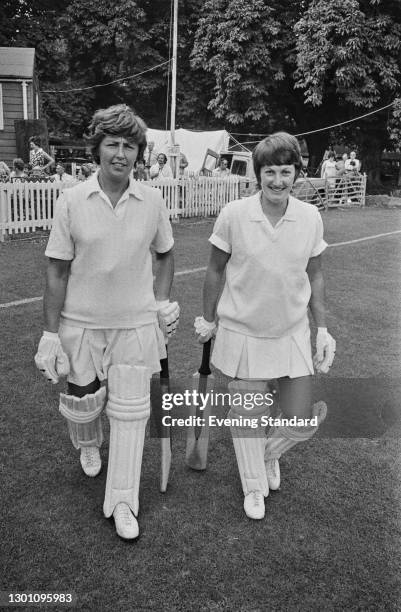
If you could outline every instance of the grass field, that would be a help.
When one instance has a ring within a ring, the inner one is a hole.
[[[57,394],[64,386],[49,387],[34,369],[33,358],[42,328],[41,301],[6,306],[10,303],[42,295],[45,239],[13,240],[0,245],[0,359],[2,511],[1,591],[73,591],[77,597],[77,610],[262,612],[271,611],[401,610],[401,532],[400,357],[400,274],[401,232],[401,211],[369,208],[323,212],[326,238],[330,245],[324,259],[327,290],[328,327],[337,341],[337,358],[329,375],[315,378],[315,398],[326,400],[331,414],[315,439],[290,451],[281,461],[283,480],[280,492],[272,492],[266,502],[266,519],[258,522],[247,519],[242,508],[243,499],[231,441],[226,431],[212,431],[208,470],[203,473],[192,472],[184,465],[184,440],[175,441],[170,483],[166,495],[158,492],[159,440],[146,439],[142,474],[139,519],[141,536],[137,543],[125,543],[116,537],[113,522],[102,518],[105,468],[97,479],[86,479],[57,409]],[[177,384],[183,384],[198,366],[201,352],[192,335],[193,317],[199,313],[204,268],[208,257],[208,239],[214,220],[175,223],[177,275],[173,291],[182,308],[181,328],[169,347],[171,373]],[[364,241],[340,244],[379,234],[391,234]],[[101,451],[104,460],[107,456],[107,442]],[[217,375],[217,385],[225,381]]]

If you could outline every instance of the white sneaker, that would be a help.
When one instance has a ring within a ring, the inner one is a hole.
[[[101,469],[101,460],[99,451],[99,447],[82,447],[81,449],[80,462],[83,470],[86,475],[90,477],[94,477],[98,475]]]
[[[125,503],[118,503],[113,511],[113,515],[115,523],[116,529],[117,534],[123,539],[129,540],[137,538],[139,535],[139,526],[136,518],[131,511],[130,507]]]
[[[279,489],[280,485],[280,470],[279,463],[278,459],[272,458],[274,459],[265,459],[265,464],[266,474],[268,482],[269,488],[271,490],[275,490]]]
[[[249,493],[245,496],[244,503],[244,509],[247,516],[252,519],[263,519],[265,515],[265,509],[264,496],[261,490],[256,490]]]

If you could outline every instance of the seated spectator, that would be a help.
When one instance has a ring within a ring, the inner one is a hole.
[[[167,163],[167,157],[164,153],[160,153],[157,157],[157,163],[151,166],[149,173],[150,173],[150,178],[152,179],[173,178],[173,174],[171,168]]]
[[[73,176],[65,172],[65,168],[63,164],[59,162],[56,166],[56,172],[52,177],[55,182],[60,182],[67,183],[75,180],[74,179]]]
[[[228,167],[228,161],[226,158],[222,157],[220,160],[219,165],[215,170],[213,170],[212,176],[219,177],[225,177],[229,175],[230,175],[230,171]]]
[[[135,168],[133,172],[134,179],[137,180],[141,181],[148,180],[148,174],[145,167],[145,163],[143,159],[138,159],[135,165]]]
[[[15,158],[13,161],[13,169],[10,174],[10,179],[14,180],[19,179],[23,179],[27,178],[27,174],[25,171],[25,165],[24,161],[20,158]]]
[[[10,170],[6,163],[2,161],[0,161],[0,180],[4,181],[9,179],[10,174]]]
[[[92,168],[92,163],[87,163],[89,164],[83,164],[80,168],[78,174],[78,180],[80,181],[84,181],[88,179],[91,175],[93,173]]]

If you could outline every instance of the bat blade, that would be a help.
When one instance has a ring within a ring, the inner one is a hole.
[[[151,387],[152,405],[152,420],[157,432],[157,435],[160,440],[160,473],[159,490],[164,493],[167,489],[172,457],[172,449],[171,428],[163,425],[162,420],[164,413],[162,406],[163,394],[169,393],[169,376],[168,357],[160,361],[161,366],[160,379],[153,378]]]
[[[209,400],[204,410],[200,410],[199,406],[191,408],[190,416],[196,417],[197,422],[202,419],[202,425],[196,424],[189,426],[187,430],[186,451],[186,464],[192,469],[201,471],[206,469],[207,465],[209,438],[209,419],[211,411],[211,405]],[[198,372],[193,375],[193,389],[204,396],[213,389],[214,382],[214,378],[211,374],[209,365],[211,344],[211,339],[203,345],[202,362]]]

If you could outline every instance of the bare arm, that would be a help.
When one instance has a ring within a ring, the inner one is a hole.
[[[58,333],[61,312],[64,304],[66,291],[70,270],[71,261],[49,258],[46,275],[46,283],[43,308],[44,310],[44,329],[49,332]]]
[[[313,317],[317,327],[326,327],[325,304],[325,294],[324,281],[321,260],[321,255],[310,258],[308,263],[307,270],[312,292],[309,304]]]
[[[219,299],[224,274],[227,263],[230,257],[230,254],[212,245],[212,248],[203,288],[203,315],[206,321],[211,322],[215,320],[217,304]]]
[[[174,253],[173,248],[166,253],[156,253],[156,262],[155,295],[157,301],[161,301],[169,299],[172,284],[174,275]]]
[[[45,159],[47,162],[43,167],[44,170],[50,168],[54,163],[55,165],[55,160],[48,154],[44,151],[43,150],[43,155]]]

